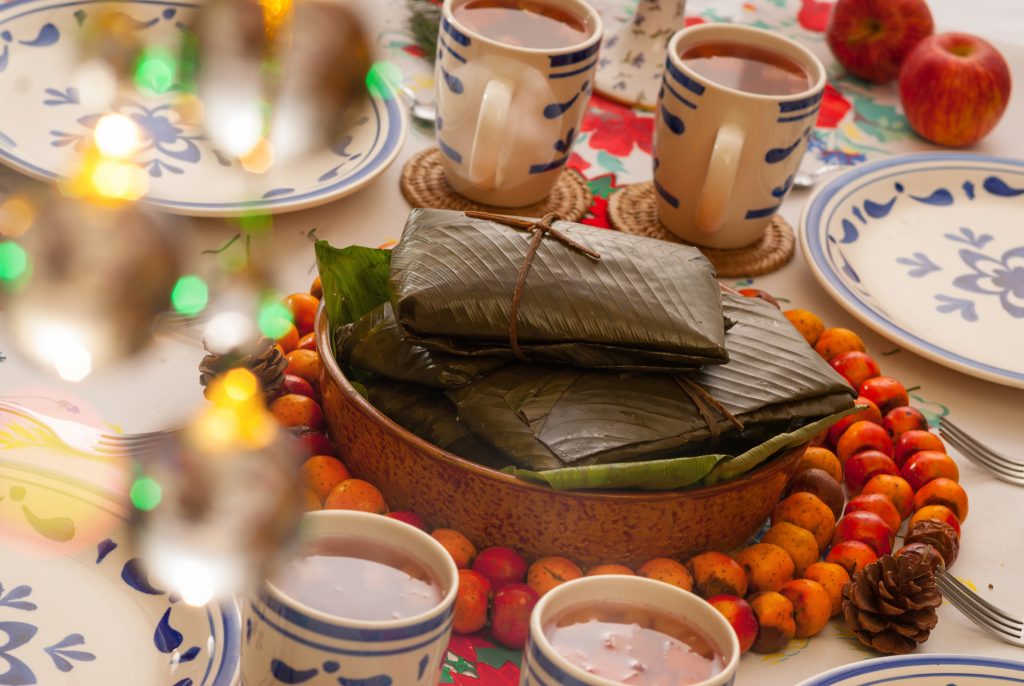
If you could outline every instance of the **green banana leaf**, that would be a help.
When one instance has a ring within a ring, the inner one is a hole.
[[[516,320],[520,347],[531,360],[597,368],[683,370],[726,362],[725,326],[718,286],[711,263],[693,247],[558,221],[554,226],[572,239],[600,254],[600,260],[589,257],[548,236],[541,243],[524,286]],[[411,213],[391,261],[390,298],[397,321],[408,336],[431,349],[457,354],[513,357],[508,336],[514,290],[532,236],[528,232],[447,210],[417,209]]]
[[[502,471],[530,481],[547,484],[556,490],[630,489],[651,490],[672,490],[694,485],[708,485],[737,478],[770,458],[807,442],[821,431],[848,414],[855,412],[858,408],[851,408],[810,423],[793,431],[777,435],[735,457],[719,454],[703,455],[641,462],[569,467],[541,472],[509,466]]]
[[[408,381],[438,388],[456,388],[466,385],[484,374],[509,363],[510,359],[499,357],[472,357],[453,355],[434,351],[405,339],[393,316],[390,303],[384,303],[365,314],[356,322],[345,325],[340,334],[341,343],[336,350],[338,359],[345,364],[398,380]]]
[[[351,246],[341,249],[332,247],[327,241],[320,240],[315,243],[315,252],[323,290],[323,298],[328,315],[328,320],[333,330],[332,340],[337,351],[339,342],[337,335],[343,326],[355,322],[368,312],[388,300],[388,276],[392,251],[358,246]]]

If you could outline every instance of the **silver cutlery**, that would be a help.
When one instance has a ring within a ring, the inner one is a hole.
[[[937,585],[943,596],[947,600],[957,609],[986,632],[1004,642],[1017,646],[1024,647],[1024,621],[987,601],[947,572],[943,571],[936,576]]]
[[[942,416],[940,420],[940,435],[952,446],[974,463],[993,474],[997,479],[1019,486],[1024,486],[1024,463],[1013,460],[991,449],[980,442],[954,423],[948,417]]]

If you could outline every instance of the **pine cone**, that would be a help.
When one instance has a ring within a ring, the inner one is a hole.
[[[904,539],[904,544],[919,543],[925,543],[933,546],[943,558],[946,568],[951,567],[957,559],[959,547],[959,538],[954,528],[945,522],[922,520],[911,525]]]
[[[287,361],[271,339],[263,337],[249,350],[238,350],[223,354],[209,352],[200,363],[200,382],[204,389],[204,396],[208,397],[209,386],[215,378],[234,368],[245,368],[252,372],[258,379],[268,402],[276,396],[284,380]]]
[[[942,597],[936,586],[934,571],[929,563],[920,556],[905,555],[895,558],[886,554],[856,573],[851,582],[844,587],[843,609],[845,621],[862,643],[882,653],[899,654],[912,652],[919,643],[926,641],[937,622],[936,608],[942,603]]]

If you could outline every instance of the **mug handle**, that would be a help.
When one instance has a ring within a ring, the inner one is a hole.
[[[699,230],[711,234],[717,232],[724,222],[727,207],[735,181],[745,137],[743,130],[734,123],[726,123],[719,129],[714,145],[709,166],[696,215],[696,225]]]
[[[511,108],[513,88],[512,84],[502,79],[493,79],[488,82],[483,94],[470,156],[469,174],[472,182],[485,189],[492,190],[500,185],[500,177],[499,160],[502,144],[507,137],[506,128]]]

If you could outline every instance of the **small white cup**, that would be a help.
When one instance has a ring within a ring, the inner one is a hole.
[[[805,151],[816,117],[826,82],[826,70],[818,58],[806,48],[787,38],[764,30],[731,24],[701,24],[678,31],[669,42],[665,73],[658,104],[654,144],[654,178],[659,218],[667,229],[688,243],[711,248],[741,248],[759,240],[788,192]],[[812,86],[796,95],[765,95],[743,92],[714,82],[690,70],[679,54],[690,46],[718,42],[737,43],[763,48],[792,60],[808,73]]]
[[[252,597],[245,600],[241,666],[241,686],[278,686],[283,683],[307,686],[338,686],[339,682],[371,686],[436,686],[451,632],[458,581],[457,569],[450,555],[436,540],[415,527],[380,515],[352,511],[327,510],[307,513],[302,520],[301,540],[309,540],[338,535],[386,543],[404,551],[426,567],[440,582],[445,592],[440,604],[422,615],[391,621],[358,621],[325,614],[287,597],[269,581]]]
[[[444,0],[435,71],[437,112],[436,137],[446,177],[454,191],[479,203],[504,207],[519,207],[539,202],[549,194],[571,153],[592,90],[603,28],[599,13],[584,0],[542,0],[547,4],[569,11],[584,21],[590,33],[584,42],[562,49],[537,49],[512,46],[486,38],[455,19],[452,8],[466,0]]]
[[[727,621],[716,609],[696,595],[660,581],[634,576],[607,575],[581,578],[558,586],[543,596],[531,614],[529,639],[524,651],[519,686],[621,686],[621,684],[589,673],[565,659],[553,648],[543,631],[545,625],[567,608],[604,602],[633,602],[657,608],[690,623],[704,632],[724,657],[725,666],[721,673],[694,686],[732,686],[740,658],[740,646],[734,631]]]

